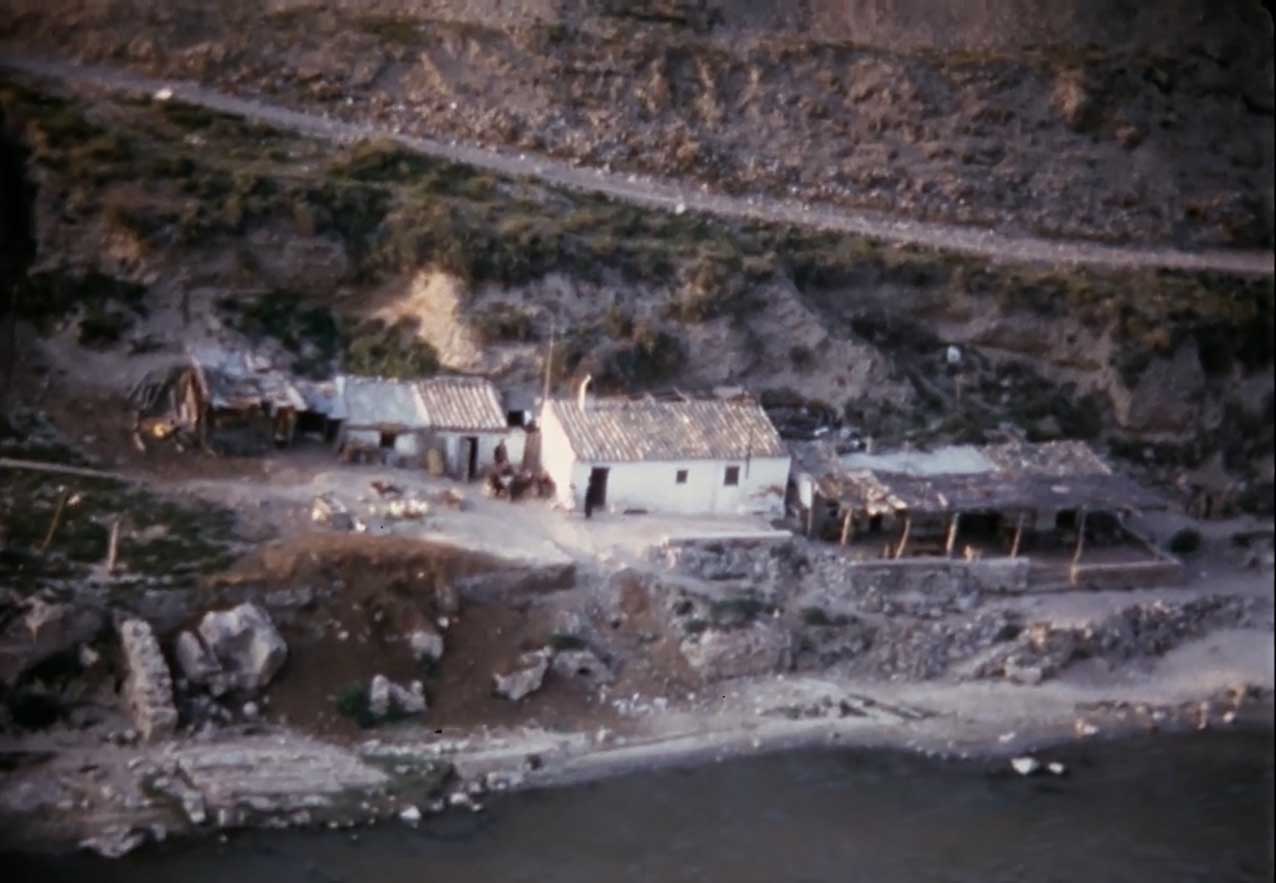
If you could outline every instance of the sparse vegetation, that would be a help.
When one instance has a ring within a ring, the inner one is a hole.
[[[432,346],[417,335],[417,322],[406,318],[389,325],[379,320],[370,320],[353,326],[346,334],[344,369],[352,373],[397,378],[410,378],[427,376],[436,372],[439,366],[437,353]]]

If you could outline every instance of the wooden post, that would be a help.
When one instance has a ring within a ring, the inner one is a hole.
[[[116,517],[112,524],[108,546],[108,550],[105,568],[108,575],[114,572],[116,566],[121,517]]]
[[[39,554],[43,554],[51,543],[62,518],[64,509],[70,494],[70,490],[63,490],[56,507],[54,514],[47,532],[41,544],[38,549]]]
[[[813,532],[813,528],[814,514],[816,502],[816,497],[813,493],[812,497],[811,504],[808,508],[806,523],[806,535],[809,539]]]
[[[853,535],[853,509],[848,506],[843,522],[840,540],[840,546],[846,546],[850,537]]]
[[[894,553],[893,558],[898,559],[902,557],[909,539],[911,528],[911,514],[907,514],[905,519],[905,523],[900,541]]]
[[[1075,586],[1077,579],[1077,568],[1081,558],[1084,547],[1086,519],[1087,514],[1085,509],[1081,508],[1078,513],[1077,526],[1077,543],[1071,565],[1070,572],[1070,580]]]
[[[959,530],[960,512],[957,512],[952,515],[950,522],[945,545],[945,557],[951,558]]]
[[[1017,520],[1015,532],[1010,553],[1010,558],[1016,558],[1020,550],[1024,526],[1026,519],[1025,513],[1020,512]]]

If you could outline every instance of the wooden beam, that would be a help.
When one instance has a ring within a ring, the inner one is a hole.
[[[840,540],[840,546],[846,546],[850,537],[853,536],[853,509],[848,506],[843,522]]]
[[[904,527],[900,541],[894,552],[893,557],[895,559],[901,558],[907,546],[911,530],[911,514],[905,516]]]
[[[960,512],[955,512],[951,517],[945,544],[945,557],[951,558],[959,530]]]
[[[63,512],[70,494],[70,490],[63,490],[60,496],[47,532],[42,542],[38,548],[38,553],[43,554],[47,549],[51,543],[62,518]]]
[[[0,469],[6,468],[11,469],[56,474],[61,474],[92,478],[97,478],[121,481],[134,481],[136,480],[120,474],[93,469],[39,461],[5,458],[0,458]]]
[[[1086,519],[1087,514],[1085,509],[1081,508],[1078,513],[1077,524],[1077,542],[1071,564],[1070,573],[1071,582],[1075,585],[1077,580],[1077,568],[1082,556],[1084,548]]]
[[[105,570],[108,575],[112,574],[116,567],[121,518],[117,516],[114,520],[112,524],[109,540],[107,557],[105,565]]]
[[[1010,553],[1010,558],[1016,558],[1021,547],[1022,537],[1026,519],[1025,513],[1020,512],[1018,516],[1014,536]]]

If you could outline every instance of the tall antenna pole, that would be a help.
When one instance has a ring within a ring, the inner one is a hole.
[[[553,360],[556,329],[556,320],[551,317],[551,330],[545,367],[544,388],[543,387],[542,405],[547,404],[549,399],[551,383],[551,375]]]

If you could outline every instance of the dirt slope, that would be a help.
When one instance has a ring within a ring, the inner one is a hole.
[[[0,38],[22,49],[126,64],[142,72],[183,77],[409,133],[507,146],[602,168],[667,175],[723,189],[880,210],[909,218],[973,223],[1021,233],[1200,246],[1268,246],[1272,240],[1273,94],[1270,18],[1254,3],[1206,4],[1189,0],[1113,11],[1109,4],[1001,2],[980,5],[891,2],[784,4],[641,3],[421,4],[380,3],[311,4],[109,4],[23,1]]]

